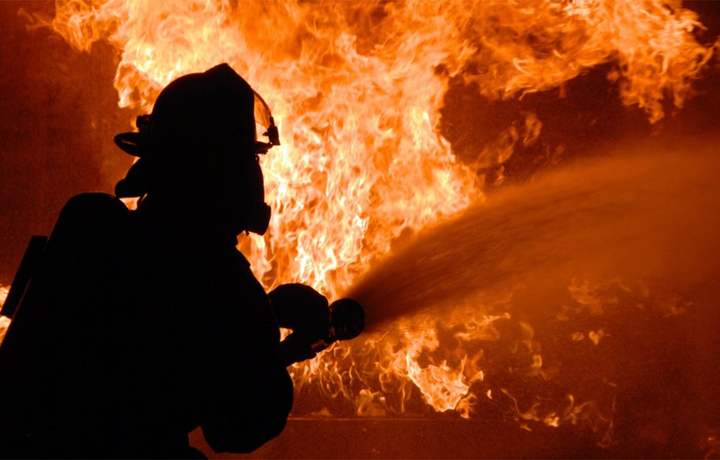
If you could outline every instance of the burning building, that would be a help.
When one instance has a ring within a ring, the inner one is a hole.
[[[2,4],[6,40],[2,47],[3,164],[3,283],[8,285],[28,235],[47,232],[62,203],[74,193],[93,188],[108,190],[129,166],[109,141],[139,114],[148,113],[160,89],[176,77],[227,61],[265,97],[279,125],[282,145],[262,160],[268,200],[274,211],[268,235],[242,238],[240,245],[266,289],[287,282],[309,283],[332,299],[350,294],[368,307],[369,332],[351,343],[334,346],[314,360],[292,367],[297,399],[287,431],[255,454],[270,457],[712,456],[719,453],[720,405],[714,386],[718,368],[720,220],[718,139],[717,44],[720,16],[709,2],[611,0],[432,2],[139,2],[126,0]]]

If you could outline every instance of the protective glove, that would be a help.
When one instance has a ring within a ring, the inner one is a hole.
[[[329,325],[329,311],[327,298],[309,286],[297,283],[281,285],[268,294],[271,305],[274,311],[280,327],[291,329],[296,332],[301,332],[312,335],[318,333],[322,335],[327,332]]]

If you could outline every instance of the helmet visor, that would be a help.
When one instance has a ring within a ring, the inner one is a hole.
[[[254,91],[254,113],[256,132],[256,149],[258,153],[266,153],[272,146],[280,145],[278,131],[270,110],[268,106],[258,93]]]
[[[272,115],[268,106],[258,93],[254,91],[254,114],[255,122],[266,130],[270,127],[271,123],[270,120]]]

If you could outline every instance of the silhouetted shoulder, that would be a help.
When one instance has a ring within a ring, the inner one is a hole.
[[[92,242],[120,232],[127,224],[130,217],[130,212],[124,204],[117,198],[111,195],[103,193],[84,193],[72,197],[62,209],[52,235],[55,239],[66,238],[73,241],[87,241]]]

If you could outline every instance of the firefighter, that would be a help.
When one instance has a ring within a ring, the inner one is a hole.
[[[119,290],[118,296],[137,320],[137,336],[126,339],[127,385],[136,389],[133,404],[143,417],[128,417],[129,425],[119,430],[133,433],[141,451],[165,438],[168,452],[175,454],[174,442],[186,447],[186,432],[200,425],[208,443],[215,451],[250,452],[281,432],[292,404],[292,383],[279,355],[279,331],[265,292],[250,270],[249,263],[235,247],[240,232],[266,233],[271,210],[264,200],[263,178],[258,156],[278,143],[277,130],[265,102],[225,63],[200,74],[187,75],[172,82],[159,95],[151,115],[138,120],[140,132],[117,135],[116,144],[139,159],[116,187],[117,197],[143,197],[124,238],[118,276],[128,288]]]
[[[100,194],[79,195],[68,202],[48,242],[44,261],[30,284],[1,349],[0,363],[4,371],[0,391],[13,402],[0,408],[0,457],[191,457],[199,453],[189,448],[187,433],[200,426],[209,445],[217,452],[250,452],[282,432],[292,405],[293,387],[279,350],[279,328],[265,291],[250,271],[249,263],[235,247],[240,232],[266,233],[271,210],[264,200],[263,178],[258,156],[280,142],[267,104],[228,65],[222,64],[202,73],[186,75],[171,82],[158,96],[151,115],[138,117],[138,132],[118,134],[115,144],[139,159],[116,186],[116,197]],[[130,213],[117,201],[124,197],[140,197],[137,210]],[[103,237],[95,237],[96,229],[103,229]]]

